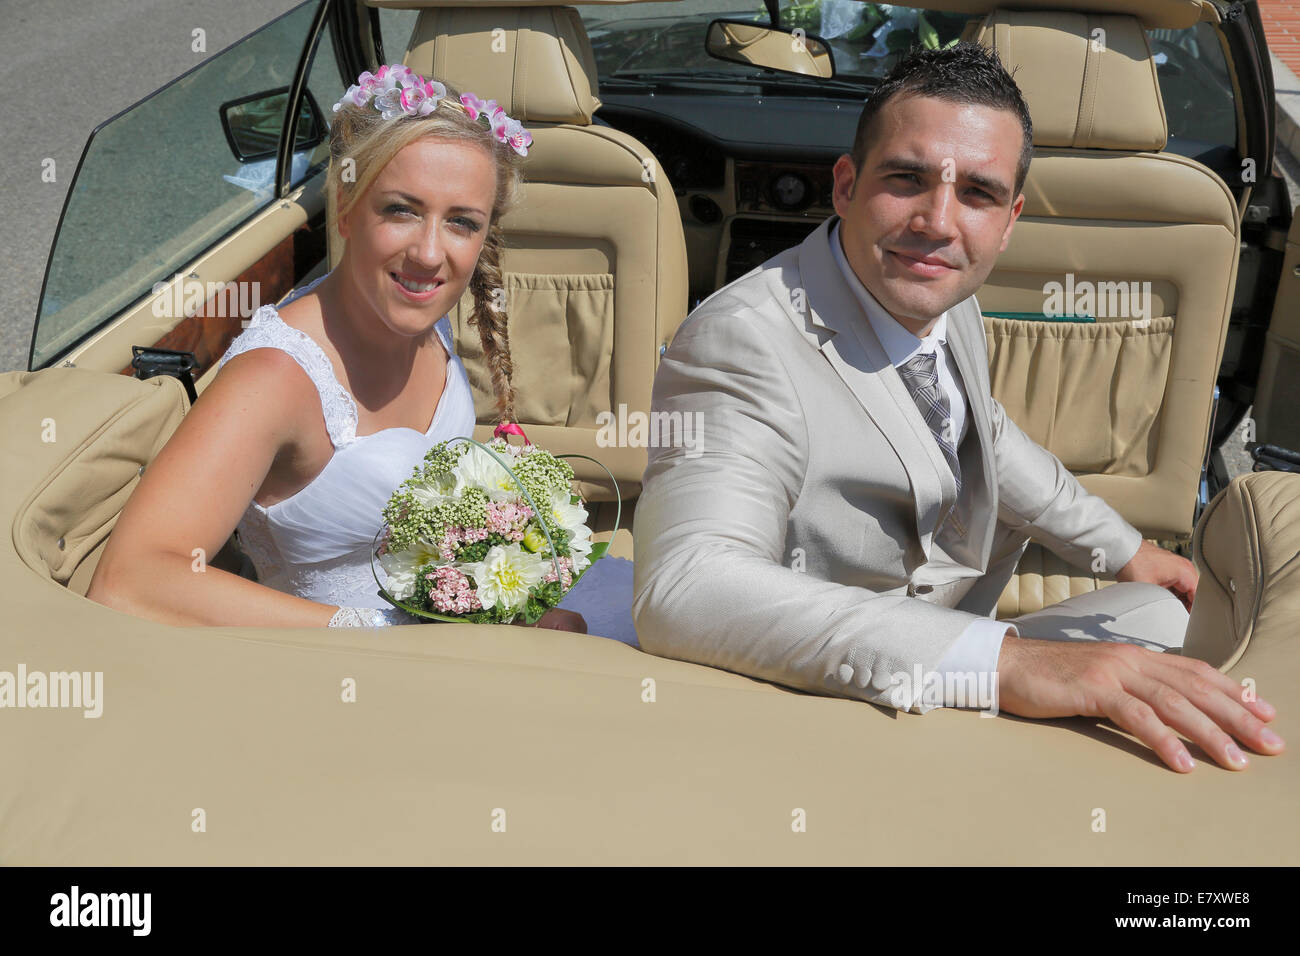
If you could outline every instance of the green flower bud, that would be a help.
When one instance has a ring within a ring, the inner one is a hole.
[[[548,548],[548,542],[544,532],[536,525],[534,524],[529,526],[521,542],[524,548],[530,552],[537,553]]]

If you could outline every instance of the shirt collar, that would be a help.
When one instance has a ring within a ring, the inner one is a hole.
[[[934,352],[946,341],[947,311],[941,315],[928,336],[923,339],[914,335],[894,319],[879,303],[861,281],[848,262],[839,239],[840,220],[830,229],[829,238],[834,258],[865,314],[892,365],[898,367],[920,351]]]

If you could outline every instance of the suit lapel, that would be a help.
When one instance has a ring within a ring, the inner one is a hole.
[[[893,368],[832,255],[829,244],[829,231],[837,217],[830,217],[799,246],[799,268],[807,310],[800,318],[813,328],[803,330],[851,392],[901,460],[911,483],[918,537],[927,557],[945,493],[950,501],[956,491],[952,475],[904,383]],[[798,289],[791,289],[792,301],[797,302]]]

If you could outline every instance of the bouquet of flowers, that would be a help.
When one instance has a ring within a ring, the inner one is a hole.
[[[377,536],[375,558],[388,575],[379,595],[412,614],[436,620],[508,624],[520,617],[530,625],[558,603],[591,563],[603,555],[608,545],[592,542],[584,503],[570,491],[574,473],[569,464],[533,444],[514,445],[499,436],[485,445],[466,438],[436,444],[391,497],[383,512],[384,526]]]

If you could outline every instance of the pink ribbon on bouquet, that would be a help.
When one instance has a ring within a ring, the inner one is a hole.
[[[525,433],[519,425],[515,423],[504,422],[497,425],[493,433],[493,438],[502,438],[507,435],[517,435],[522,438],[525,444],[531,444]]]

